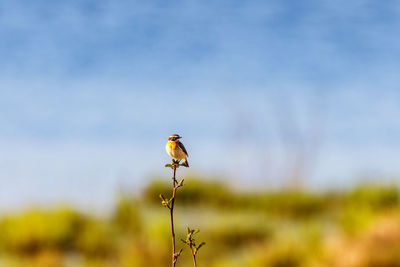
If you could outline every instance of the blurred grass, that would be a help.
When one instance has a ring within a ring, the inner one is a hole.
[[[326,266],[360,267],[365,266],[400,267],[400,201],[398,188],[394,185],[364,184],[344,192],[313,192],[294,190],[245,192],[234,190],[219,181],[192,176],[186,178],[186,184],[178,193],[176,213],[176,230],[178,239],[185,237],[185,226],[200,227],[198,239],[208,243],[198,254],[199,266],[223,267],[228,266],[269,266],[273,267]],[[112,212],[107,216],[79,212],[71,207],[64,207],[49,209],[33,209],[0,215],[0,266],[38,266],[42,267],[63,266],[93,267],[114,266],[128,267],[145,266],[168,266],[170,258],[170,233],[168,212],[160,206],[159,194],[170,195],[169,179],[151,182],[140,195],[120,195]],[[190,255],[186,250],[179,262],[179,266],[190,266]],[[179,248],[184,246],[178,242]]]

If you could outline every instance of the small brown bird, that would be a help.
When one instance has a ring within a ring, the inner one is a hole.
[[[169,136],[168,141],[166,145],[166,150],[168,154],[168,155],[177,160],[183,160],[184,162],[183,166],[184,165],[185,167],[189,167],[189,164],[187,160],[188,154],[184,146],[180,141],[181,140],[178,139],[183,138],[177,134],[173,134]]]

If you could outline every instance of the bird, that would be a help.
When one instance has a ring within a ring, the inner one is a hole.
[[[184,162],[182,165],[189,168],[189,164],[187,160],[188,154],[184,146],[180,141],[179,139],[183,138],[177,134],[173,134],[169,136],[166,146],[166,150],[169,156],[170,156],[174,159],[179,160],[177,161],[183,160]]]

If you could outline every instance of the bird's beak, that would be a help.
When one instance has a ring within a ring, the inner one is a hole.
[[[177,139],[181,139],[183,137],[179,136],[178,135]]]

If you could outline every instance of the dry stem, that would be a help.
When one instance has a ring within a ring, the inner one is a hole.
[[[170,206],[170,216],[171,224],[172,242],[172,267],[175,267],[177,259],[177,255],[175,253],[176,248],[175,245],[175,238],[174,223],[174,219],[173,214],[174,206],[176,191],[176,166],[173,166],[173,179],[172,177],[173,183],[173,193]]]
[[[190,247],[191,252],[193,261],[194,267],[198,267],[197,266],[195,254],[192,247]]]
[[[173,163],[171,167],[173,170],[173,178],[172,176],[173,189],[172,196],[170,200],[165,206],[170,210],[171,231],[172,241],[172,267],[175,267],[178,258],[182,252],[182,248],[177,254],[176,251],[175,239],[174,222],[174,215],[173,215],[176,192],[176,191],[179,187],[183,186],[183,180],[182,180],[178,183],[176,179],[176,170],[179,166],[177,163]]]

